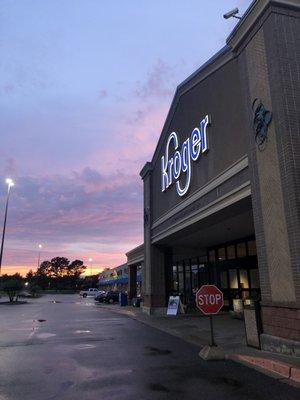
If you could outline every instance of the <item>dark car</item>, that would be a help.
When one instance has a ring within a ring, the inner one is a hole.
[[[107,303],[111,303],[118,302],[119,300],[119,292],[117,291],[108,291],[103,298],[103,302]]]
[[[104,296],[105,298],[106,293],[105,291],[101,291],[97,296],[95,296],[94,300],[99,302],[103,302]]]

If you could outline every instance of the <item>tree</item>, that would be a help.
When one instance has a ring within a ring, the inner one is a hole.
[[[37,270],[36,274],[42,275],[50,277],[52,274],[52,265],[50,261],[43,261]]]
[[[80,280],[80,277],[86,268],[81,260],[75,260],[70,263],[68,259],[64,257],[56,257],[51,259],[51,261],[43,261],[38,269],[34,275],[34,282],[42,288],[45,289],[49,287],[57,289],[70,289],[74,290],[78,288]]]
[[[74,289],[78,289],[78,288],[80,284],[80,276],[82,275],[86,268],[81,260],[75,260],[69,264],[67,270],[65,279],[65,283],[66,287]]]
[[[83,261],[79,260],[75,260],[69,265],[68,270],[68,274],[73,276],[77,276],[79,277],[85,271],[86,267],[86,266],[83,265]]]
[[[34,274],[31,268],[26,275],[26,281],[31,282],[34,280]]]
[[[34,277],[33,282],[39,286],[44,290],[48,288],[51,281],[51,264],[49,261],[45,261],[41,263],[41,264],[34,275]]]
[[[67,275],[69,265],[70,261],[67,258],[63,257],[56,257],[52,259],[51,260],[51,272],[53,277],[58,278],[62,277],[66,275]]]
[[[31,297],[36,297],[38,296],[41,289],[41,287],[34,283],[33,283],[31,285],[30,283],[29,289],[29,293],[33,296]]]
[[[6,293],[9,298],[9,300],[10,302],[17,301],[18,294],[19,294],[23,287],[22,277],[21,279],[18,279],[18,277],[14,277],[14,276],[4,281],[2,287],[3,291]],[[17,275],[19,274],[14,274]]]
[[[97,286],[98,282],[98,275],[91,275],[89,276],[85,276],[81,283],[81,288],[84,289],[95,287]]]

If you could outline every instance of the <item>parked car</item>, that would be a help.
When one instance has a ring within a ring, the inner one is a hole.
[[[30,295],[30,293],[26,291],[23,291],[17,295],[19,296],[17,297],[22,298],[31,298],[33,297],[31,293]]]
[[[99,294],[96,295],[94,299],[96,301],[101,302],[99,303],[103,302],[104,296],[105,298],[106,292],[104,291],[99,291]]]
[[[100,291],[96,288],[91,288],[84,290],[80,291],[79,295],[83,297],[83,298],[90,297],[94,297],[98,295]]]
[[[119,300],[119,292],[117,291],[109,291],[104,295],[103,300],[103,302],[107,303],[111,303],[118,302]]]

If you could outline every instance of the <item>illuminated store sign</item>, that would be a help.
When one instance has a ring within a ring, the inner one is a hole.
[[[204,119],[201,120],[199,128],[197,127],[193,130],[190,137],[185,140],[180,150],[178,140],[177,132],[172,132],[169,137],[166,146],[165,154],[161,159],[161,175],[162,193],[173,183],[173,178],[176,183],[177,193],[181,196],[185,195],[189,189],[191,178],[191,161],[197,161],[200,155],[208,151],[208,144],[206,130],[207,126],[210,122],[209,116],[207,114]],[[178,181],[182,174],[185,174],[185,180],[184,184]],[[175,151],[171,159],[169,156],[170,147],[173,147]]]

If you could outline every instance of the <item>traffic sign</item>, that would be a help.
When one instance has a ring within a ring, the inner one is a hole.
[[[217,314],[224,305],[223,292],[214,285],[204,285],[196,292],[196,304],[199,309],[206,315]]]

